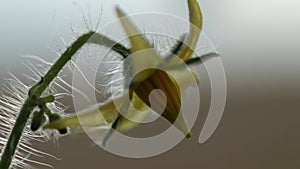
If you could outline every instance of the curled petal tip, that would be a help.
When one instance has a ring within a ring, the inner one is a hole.
[[[192,54],[193,56],[193,51],[195,48],[199,38],[203,25],[203,18],[201,10],[197,0],[188,0],[189,15],[190,23],[190,30],[189,35],[187,41],[187,45],[182,51],[179,55],[180,58],[185,60],[186,59],[191,58]]]

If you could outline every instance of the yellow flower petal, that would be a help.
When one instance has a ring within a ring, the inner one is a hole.
[[[198,0],[188,0],[188,4],[190,21],[190,31],[185,46],[178,55],[179,58],[183,60],[185,60],[191,58],[193,54],[193,51],[195,48],[199,39],[200,34],[202,29],[203,23],[203,16],[199,5],[197,1]],[[178,59],[174,58],[168,65],[172,65],[178,63]]]
[[[190,20],[190,30],[187,41],[186,46],[179,55],[180,58],[185,60],[186,59],[190,58],[192,55],[199,38],[201,30],[202,30],[203,20],[202,12],[201,11],[198,3],[197,0],[188,0],[188,6],[190,13],[189,12]]]
[[[88,109],[84,110],[78,115],[74,115],[67,117],[61,119],[48,124],[43,127],[46,129],[62,129],[68,127],[74,127],[82,125],[87,127],[98,126],[107,126],[113,122],[117,117],[120,113],[119,110],[121,109],[122,105],[126,104],[129,98],[128,94],[127,94],[113,101],[111,101],[101,106],[96,105]],[[133,106],[128,105],[126,111],[122,113],[126,117],[135,121],[139,121],[143,119],[150,108],[143,102],[139,99],[134,92],[132,99],[128,103]],[[139,124],[129,121],[131,120],[124,119],[117,129],[124,130],[128,130]]]
[[[163,59],[159,56],[157,54],[155,50],[150,46],[148,42],[139,32],[132,22],[126,17],[124,13],[120,8],[116,8],[116,11],[119,17],[123,27],[127,34],[130,40],[132,46],[130,50],[131,53],[130,60],[133,75],[134,74],[136,74],[142,71],[144,71],[143,73],[138,76],[134,79],[134,83],[138,83],[146,79],[153,73],[153,69],[147,69],[150,68],[156,68],[163,63]],[[144,69],[146,68],[147,70]]]
[[[82,124],[84,126],[102,126],[107,125],[113,121],[115,120],[118,115],[118,113],[115,107],[115,105],[113,101],[111,101],[99,107],[98,105],[93,106],[85,110],[84,110],[77,115],[77,114],[67,117],[61,119],[48,124],[43,128],[47,128],[56,129],[61,129],[67,127],[74,127],[79,126]],[[116,103],[122,102],[125,98],[125,96],[122,97],[118,99],[117,99]],[[79,121],[80,118],[80,123]]]

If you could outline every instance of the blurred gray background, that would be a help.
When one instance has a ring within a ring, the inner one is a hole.
[[[42,159],[59,169],[71,168],[75,169],[84,168],[94,169],[99,168],[176,168],[231,169],[277,169],[286,168],[295,169],[300,168],[300,122],[300,78],[299,74],[300,68],[300,35],[298,31],[300,26],[300,2],[295,0],[213,0],[207,1],[199,0],[205,18],[204,25],[204,31],[215,45],[221,54],[227,77],[228,87],[228,98],[223,118],[218,128],[212,137],[204,144],[198,144],[198,137],[204,122],[209,104],[209,100],[201,102],[201,112],[193,129],[194,137],[190,140],[185,140],[170,151],[156,157],[144,159],[131,159],[119,157],[108,153],[96,146],[86,137],[65,137],[59,140],[59,145],[51,143],[40,145],[43,150],[47,149],[63,160]],[[1,60],[0,64],[1,84],[5,83],[4,79],[8,76],[8,71],[21,76],[25,69],[21,62],[20,56],[28,54],[34,54],[51,61],[55,60],[55,55],[48,47],[57,51],[63,47],[62,38],[67,42],[71,42],[73,36],[70,30],[71,26],[80,31],[86,30],[79,4],[72,0],[58,0],[46,1],[30,0],[24,1],[10,0],[3,0],[0,6],[0,54]],[[101,26],[116,18],[113,8],[117,3],[130,14],[145,12],[164,12],[188,19],[186,2],[181,0],[153,0],[149,1],[131,0],[84,0],[79,3],[86,14],[91,13],[91,20],[96,22],[102,7]],[[203,97],[209,97],[207,78],[204,72],[201,89]]]

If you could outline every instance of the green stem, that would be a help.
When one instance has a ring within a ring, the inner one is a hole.
[[[129,54],[129,49],[105,36],[91,31],[81,36],[69,47],[66,50],[50,69],[45,76],[40,79],[42,80],[32,87],[29,91],[28,97],[25,101],[21,109],[14,126],[9,137],[8,141],[1,158],[0,165],[0,169],[8,169],[10,165],[18,145],[27,122],[34,108],[38,106],[36,101],[50,84],[57,76],[62,69],[71,59],[82,46],[86,43],[92,43],[105,46],[120,54],[125,59]]]
[[[94,32],[90,32],[81,36],[69,47],[67,49],[57,61],[50,69],[40,82],[31,88],[29,96],[24,103],[17,118],[16,122],[12,130],[10,135],[6,146],[2,155],[0,165],[0,169],[8,169],[10,165],[20,140],[28,119],[29,119],[31,113],[36,106],[35,98],[40,97],[41,95],[66,64],[79,49],[88,41],[90,37],[94,35]]]
[[[44,77],[43,79],[43,83],[35,90],[36,92],[35,94],[40,96],[58,74],[68,61],[70,61],[73,55],[95,34],[95,32],[89,32],[81,36],[69,47],[66,50],[62,55],[50,69]]]
[[[101,34],[97,33],[95,33],[91,39],[90,38],[89,43],[92,43],[105,46],[121,55],[124,59],[125,58],[130,54],[130,50],[125,47],[121,44]]]
[[[35,103],[30,99],[27,99],[23,105],[21,109],[20,113],[13,128],[6,146],[0,163],[0,169],[8,169],[11,163],[13,157],[15,153],[16,148],[22,135],[22,134],[27,122],[27,120],[29,117],[33,108],[35,107]]]

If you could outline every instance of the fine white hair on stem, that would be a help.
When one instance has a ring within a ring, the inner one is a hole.
[[[95,27],[95,31],[97,31],[99,27],[100,23],[103,13],[103,6],[101,5],[100,13]]]
[[[79,3],[81,2],[74,2],[75,5],[79,5],[78,6],[82,14],[83,19],[83,23],[84,22],[87,29],[88,30],[92,30],[92,27],[90,15],[89,14],[89,18],[87,17],[81,4]]]
[[[14,75],[10,73],[10,77],[6,79],[7,83],[3,87],[4,91],[0,95],[0,150],[1,148],[0,157],[1,157],[11,131],[16,121],[17,116],[19,111],[28,95],[28,91],[32,84],[34,84],[39,81],[40,78],[52,64],[36,56],[33,56],[24,58],[24,63],[30,72],[30,76],[29,74],[23,76],[28,78],[29,82],[24,83],[19,78]],[[52,168],[52,166],[48,164],[42,162],[36,161],[37,157],[50,157],[59,160],[58,158],[48,153],[36,149],[32,143],[32,141],[44,143],[50,140],[57,140],[59,136],[58,132],[54,130],[39,130],[35,132],[31,131],[30,126],[30,119],[25,128],[21,139],[18,147],[11,164],[11,169],[18,168],[35,168],[34,166],[42,165],[47,167]],[[49,109],[53,112],[63,113],[66,108],[62,103],[58,102],[58,98],[69,94],[63,93],[58,93],[55,88],[56,88],[60,80],[55,80],[53,84],[49,87],[45,93],[45,95],[55,93],[56,98],[55,102],[48,104]]]
[[[94,92],[101,93],[101,92],[96,89],[86,78],[85,76],[80,69],[80,68],[77,67],[79,66],[75,65],[77,64],[72,61],[70,61],[75,68],[77,69],[80,74],[89,85],[90,86],[96,91]],[[90,99],[86,96],[85,99],[86,97],[88,101]]]

